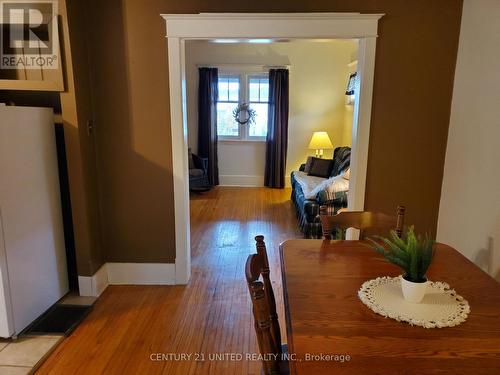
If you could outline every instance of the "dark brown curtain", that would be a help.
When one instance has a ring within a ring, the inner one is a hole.
[[[217,107],[216,109],[218,94],[218,69],[204,67],[199,69],[198,111],[198,155],[208,159],[208,178],[211,185],[219,185],[218,157],[217,152]]]
[[[268,121],[268,129],[266,143],[266,151],[265,186],[273,188],[283,188],[285,185],[285,173],[287,152],[288,134],[289,87],[289,75],[287,69],[270,69],[269,74],[269,98]]]

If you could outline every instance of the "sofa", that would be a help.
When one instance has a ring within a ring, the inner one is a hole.
[[[348,180],[346,188],[339,191],[332,191],[328,189],[322,189],[322,185],[331,181],[333,177],[337,177],[349,170],[351,147],[339,147],[334,150],[333,159],[329,159],[331,171],[327,177],[310,176],[306,172],[306,164],[302,164],[298,171],[291,172],[291,184],[292,190],[291,199],[295,206],[299,224],[305,238],[322,238],[322,230],[319,215],[320,206],[327,206],[329,214],[336,214],[338,210],[347,206]],[[308,189],[307,195],[303,190]],[[314,190],[318,190],[317,195]],[[315,196],[310,196],[312,192]],[[321,162],[325,164],[326,160]]]

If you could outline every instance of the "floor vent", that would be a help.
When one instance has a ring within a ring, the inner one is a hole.
[[[90,312],[92,310],[92,306],[69,305],[61,304],[57,304],[39,318],[29,327],[22,333],[26,335],[33,334],[62,334],[69,336],[73,330],[77,327]]]

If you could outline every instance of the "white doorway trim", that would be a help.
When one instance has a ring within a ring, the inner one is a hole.
[[[185,61],[185,40],[224,39],[280,39],[359,39],[358,64],[358,73],[360,77],[360,94],[355,103],[352,146],[349,210],[364,210],[364,204],[368,153],[376,43],[378,21],[384,14],[336,13],[202,13],[200,14],[161,14],[166,22],[166,33],[168,52],[173,171],[176,257],[175,262],[175,283],[186,284],[189,280],[191,271],[190,260],[190,228],[188,178]]]

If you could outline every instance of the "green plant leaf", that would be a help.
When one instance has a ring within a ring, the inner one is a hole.
[[[392,240],[399,248],[404,249],[406,248],[406,243],[398,236],[394,230],[391,230],[390,233]]]
[[[406,273],[408,268],[408,263],[405,262],[401,259],[396,257],[389,254],[386,254],[385,257],[388,261],[398,266],[404,270]]]
[[[406,264],[409,260],[409,254],[405,251],[405,247],[401,247],[397,245],[398,244],[392,242],[388,239],[382,237],[382,241],[387,245],[389,249],[388,251],[392,254],[403,260],[404,260]]]
[[[410,281],[423,281],[434,256],[434,247],[435,241],[431,239],[428,234],[424,237],[415,234],[413,225],[405,231],[403,239],[398,237],[394,231],[391,231],[389,239],[379,236],[374,236],[368,239],[370,247],[380,254],[388,261],[401,268],[407,276]]]

